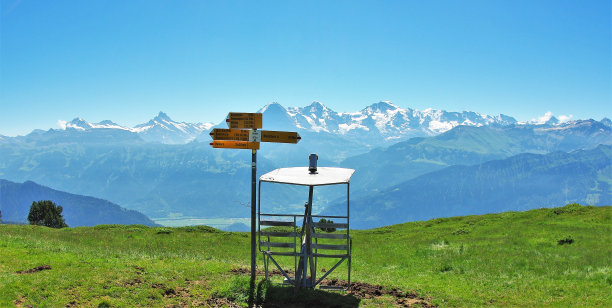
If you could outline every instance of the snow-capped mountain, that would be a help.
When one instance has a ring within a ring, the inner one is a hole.
[[[167,114],[160,112],[155,118],[144,124],[137,125],[133,129],[133,131],[139,134],[146,142],[158,142],[166,144],[184,144],[192,141],[203,132],[208,130],[214,125],[211,123],[190,123],[173,121]]]
[[[515,125],[529,127],[536,126],[542,129],[561,129],[568,125],[578,125],[581,121],[569,121],[569,116],[554,117],[550,112],[539,118],[524,122],[518,122],[512,117],[502,114],[495,116],[485,115],[470,111],[452,112],[429,108],[422,110],[400,107],[388,101],[383,101],[373,104],[355,112],[337,112],[316,101],[305,107],[284,107],[277,103],[270,103],[257,111],[264,114],[263,127],[267,130],[278,130],[299,131],[303,133],[325,133],[328,138],[336,138],[369,148],[379,146],[385,146],[414,137],[434,136],[448,131],[458,126],[488,126],[501,127]],[[208,133],[213,127],[214,123],[190,123],[173,121],[167,114],[161,112],[149,122],[132,127],[125,127],[108,120],[97,123],[90,123],[80,118],[76,118],[70,122],[58,121],[62,130],[124,132],[134,133],[147,142],[170,144],[184,144],[192,141],[207,142],[211,139]],[[612,128],[612,121],[604,117],[600,123]],[[225,122],[221,121],[216,127],[225,127]]]
[[[146,123],[138,125],[132,128],[119,125],[109,120],[107,120],[97,123],[90,123],[78,117],[69,122],[59,121],[60,127],[64,130],[75,130],[79,131],[102,130],[117,130],[126,131],[138,134],[145,142],[154,142],[168,144],[184,144],[192,141],[198,136],[212,127],[213,123],[190,123],[173,121],[167,114],[161,112],[154,118]]]
[[[307,107],[295,107],[285,108],[277,103],[270,103],[258,111],[264,113],[264,120],[271,118],[270,124],[281,123],[283,127],[293,126],[299,130],[318,132],[326,132],[343,136],[350,139],[360,140],[365,143],[375,145],[381,145],[413,137],[438,135],[460,125],[475,126],[497,125],[501,126],[510,125],[516,123],[515,119],[506,115],[490,116],[468,111],[458,112],[450,112],[428,108],[422,111],[409,108],[401,108],[388,101],[381,101],[356,112],[338,113],[318,102],[314,102]]]
[[[109,120],[105,120],[98,123],[90,123],[79,117],[78,117],[69,122],[59,121],[60,128],[64,130],[69,129],[84,131],[94,129],[117,129],[129,131],[133,130],[130,128],[121,126]]]

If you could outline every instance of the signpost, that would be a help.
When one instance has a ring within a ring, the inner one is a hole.
[[[230,112],[226,120],[230,129],[244,128],[245,129],[258,129],[262,128],[262,113],[240,113]]]
[[[256,260],[256,168],[257,152],[260,142],[291,143],[296,144],[302,139],[297,132],[273,131],[257,130],[262,128],[262,113],[242,113],[230,112],[225,120],[230,129],[223,129],[215,128],[210,134],[213,140],[210,144],[214,148],[252,149],[251,205],[251,282],[255,282]]]
[[[261,131],[261,142],[266,142],[289,143],[295,143],[300,142],[301,138],[297,132],[274,131]]]
[[[223,148],[244,149],[248,149],[255,150],[259,149],[259,142],[238,141],[226,140],[216,140],[211,143],[214,149],[215,148]]]

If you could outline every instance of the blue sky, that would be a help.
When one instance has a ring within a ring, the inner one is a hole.
[[[356,111],[381,100],[389,100],[401,107],[424,109],[430,107],[453,111],[469,110],[492,115],[503,113],[526,121],[550,111],[556,115],[573,115],[573,119],[612,117],[611,62],[611,1],[495,1],[195,1],[87,1],[1,0],[1,33],[0,134],[12,136],[27,133],[36,128],[57,128],[57,121],[81,117],[91,122],[110,119],[127,127],[146,122],[162,110],[176,120],[190,122],[218,122],[230,111],[254,111],[273,100],[285,106],[305,106],[316,100],[339,112]]]

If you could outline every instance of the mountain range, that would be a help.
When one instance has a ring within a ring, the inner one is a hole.
[[[148,123],[129,128],[107,121],[92,124],[79,118],[63,124],[62,129],[36,130],[25,136],[0,138],[0,178],[18,182],[33,181],[62,191],[101,198],[155,218],[187,216],[213,218],[249,216],[250,185],[251,156],[249,151],[212,149],[208,132],[215,127],[226,127],[224,120],[218,124],[177,122],[162,112]],[[300,143],[292,145],[265,143],[258,152],[258,171],[260,175],[279,167],[304,166],[310,153],[319,153],[319,166],[339,166],[356,169],[351,185],[353,201],[372,196],[385,197],[380,193],[418,178],[456,166],[468,167],[506,159],[525,153],[544,155],[551,153],[595,149],[601,144],[612,145],[612,124],[610,119],[562,121],[550,116],[535,122],[520,123],[507,115],[487,116],[472,112],[450,112],[428,109],[422,111],[400,108],[388,102],[380,102],[353,113],[338,113],[315,101],[310,106],[285,108],[273,102],[262,108],[264,129],[298,131],[302,137]],[[301,189],[283,188],[262,193],[262,202],[271,203],[278,210],[297,209],[303,207],[304,197]],[[324,191],[315,195],[318,208],[326,209],[341,193]],[[548,200],[559,200],[558,195],[549,195]]]
[[[470,166],[452,166],[433,172],[425,174],[369,195],[351,199],[351,211],[356,213],[350,221],[354,228],[368,228],[400,223],[407,221],[427,220],[432,218],[523,210],[546,207],[553,207],[559,204],[577,203],[595,205],[612,205],[612,147],[608,145],[601,145],[591,150],[577,150],[569,153],[557,152],[546,154],[520,154],[501,160],[495,160]],[[328,213],[335,214],[334,209],[345,208],[340,204],[328,208]]]
[[[78,117],[69,122],[61,122],[63,130],[89,131],[98,130],[102,130],[112,134],[111,131],[121,131],[133,133],[139,135],[145,142],[154,142],[166,144],[184,144],[194,140],[205,131],[209,131],[213,124],[211,123],[190,123],[173,121],[168,115],[160,111],[158,115],[146,123],[138,125],[132,128],[120,125],[108,120],[102,121],[98,123],[90,123]]]
[[[108,201],[92,197],[77,195],[55,190],[35,183],[31,181],[27,181],[23,183],[17,183],[0,179],[0,210],[2,213],[2,220],[6,222],[23,223],[27,223],[27,218],[31,204],[36,201],[47,200],[51,200],[63,208],[62,214],[67,224],[72,227],[83,226],[92,226],[100,224],[138,224],[150,226],[155,226],[156,224],[143,214],[133,210],[128,210]]]
[[[582,149],[592,149],[601,144],[612,145],[612,128],[600,122],[592,120],[581,120],[562,123],[554,126],[536,125],[523,125],[515,124],[499,127],[486,126],[480,127],[459,126],[440,135],[426,138],[413,138],[407,141],[399,142],[387,148],[381,148],[345,159],[340,166],[360,170],[361,176],[355,178],[352,185],[361,194],[366,194],[379,189],[397,184],[427,173],[455,165],[474,165],[489,161],[502,159],[522,153],[544,154],[559,151],[567,152]]]
[[[421,111],[409,108],[401,108],[388,101],[382,101],[358,111],[338,113],[318,102],[314,102],[306,107],[292,107],[286,108],[277,103],[268,104],[257,111],[264,114],[264,129],[273,130],[290,130],[304,132],[324,132],[340,136],[358,143],[373,146],[387,145],[408,138],[418,136],[430,136],[445,132],[459,125],[468,126],[502,126],[518,123],[515,119],[507,115],[490,116],[468,111],[458,112],[450,112],[429,108]],[[97,123],[90,123],[80,118],[76,118],[69,122],[62,122],[62,130],[78,130],[82,131],[97,130],[116,130],[129,132],[139,135],[145,142],[154,142],[168,144],[184,144],[195,140],[204,141],[209,141],[208,133],[215,125],[211,123],[190,123],[173,121],[167,114],[161,112],[147,123],[137,125],[132,128],[120,125],[108,120]],[[217,126],[225,127],[225,122],[222,118]],[[557,123],[558,119],[552,118],[547,123]]]

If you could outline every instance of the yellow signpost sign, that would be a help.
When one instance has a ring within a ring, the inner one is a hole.
[[[246,141],[250,141],[249,134],[251,130],[243,129],[225,129],[215,128],[210,134],[213,140],[225,140]]]
[[[227,124],[230,129],[237,129],[241,128],[246,129],[258,129],[262,128],[262,113],[240,113],[230,112],[226,120]]]
[[[254,283],[256,270],[256,223],[255,219],[256,213],[256,170],[257,152],[260,142],[293,143],[297,143],[302,139],[297,132],[271,131],[257,130],[262,128],[262,113],[242,113],[230,112],[226,119],[229,129],[221,129],[215,128],[210,134],[213,140],[210,145],[216,148],[252,149],[252,155],[251,194],[251,283]]]
[[[241,149],[245,149],[258,150],[259,148],[259,142],[236,141],[229,140],[216,140],[209,144],[212,145],[214,149],[215,148],[226,148]]]
[[[265,131],[261,131],[261,142],[266,142],[287,143],[291,143],[295,144],[299,142],[301,138],[297,132],[275,131],[267,131],[263,130]]]

